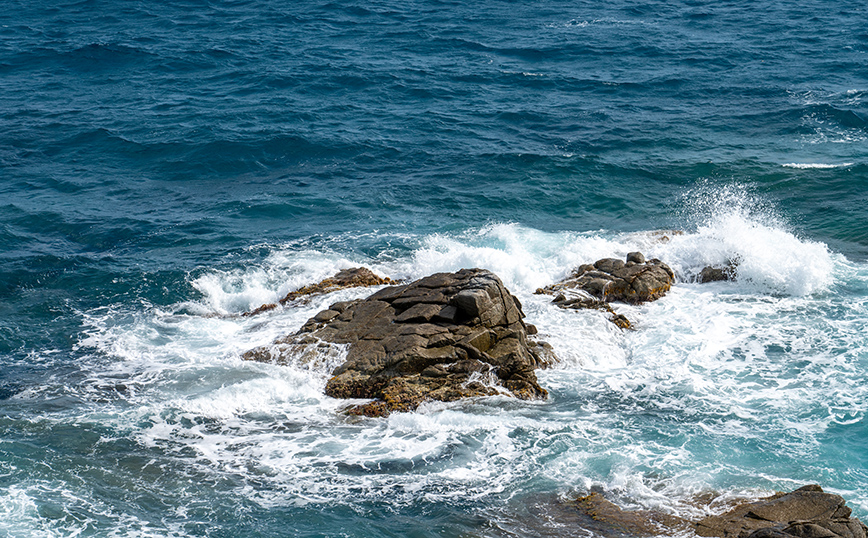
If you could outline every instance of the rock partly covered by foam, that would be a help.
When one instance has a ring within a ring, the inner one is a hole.
[[[581,290],[603,302],[612,302],[616,301],[634,304],[655,300],[665,295],[674,282],[675,277],[673,272],[666,264],[655,258],[648,261],[640,252],[632,252],[627,255],[626,261],[613,258],[607,258],[596,261],[593,265],[583,264],[564,280],[539,290],[538,293],[556,294],[561,291],[571,289]]]
[[[716,266],[710,265],[703,268],[697,277],[697,281],[700,283],[704,283],[722,281],[735,280],[737,273],[737,261],[731,259],[728,263],[722,266]]]
[[[809,485],[786,494],[778,494],[756,502],[741,504],[723,515],[707,517],[696,524],[695,531],[697,535],[705,537],[737,538],[866,538],[868,528],[856,518],[851,518],[851,509],[847,507],[843,498],[837,495],[826,493],[817,485]]]
[[[396,283],[387,277],[380,277],[367,268],[362,267],[341,270],[333,276],[315,284],[311,284],[290,292],[278,302],[282,305],[311,296],[329,293],[342,289],[357,287],[369,287]],[[274,303],[265,304],[246,314],[248,316],[275,309],[278,305]]]
[[[707,517],[698,522],[653,510],[622,510],[597,492],[575,500],[575,507],[582,513],[605,525],[612,535],[624,536],[683,535],[690,533],[703,537],[734,538],[866,538],[868,528],[856,518],[851,517],[851,511],[840,496],[826,493],[817,485],[808,485],[789,493],[781,493],[756,501],[739,504],[724,514]]]
[[[507,291],[498,277],[485,269],[465,269],[454,273],[438,273],[406,285],[386,287],[363,300],[335,303],[309,320],[295,335],[280,340],[273,346],[249,351],[244,358],[255,360],[280,360],[281,350],[298,352],[299,346],[320,346],[324,343],[348,345],[346,361],[334,371],[326,386],[326,394],[338,398],[374,398],[373,402],[352,408],[351,413],[378,416],[394,411],[410,411],[426,400],[451,401],[468,397],[507,393],[522,399],[544,398],[548,394],[537,382],[534,370],[547,364],[552,357],[546,345],[529,342],[528,333],[535,333],[533,326],[525,325],[520,302]]]
[[[593,264],[583,264],[576,269],[566,278],[554,284],[536,290],[537,294],[555,295],[553,302],[561,308],[578,310],[583,309],[595,309],[611,313],[610,320],[622,329],[632,328],[630,321],[624,316],[615,312],[608,303],[617,301],[635,304],[655,300],[663,296],[671,287],[674,282],[674,273],[668,266],[657,259],[647,260],[641,252],[632,252],[627,255],[626,261],[612,258],[601,259]]]
[[[655,536],[663,534],[679,534],[684,535],[692,529],[689,522],[676,516],[657,511],[647,510],[624,510],[605,498],[599,493],[593,492],[588,495],[574,500],[575,507],[582,513],[601,524],[601,530],[610,531],[612,535],[625,536]]]

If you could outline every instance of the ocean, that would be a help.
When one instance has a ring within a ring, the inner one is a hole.
[[[259,0],[5,0],[0,24],[0,537],[612,537],[608,530],[570,508],[569,501],[593,491],[625,507],[698,518],[723,508],[695,502],[704,495],[753,498],[815,482],[845,498],[859,518],[868,519],[868,11],[863,2],[537,1],[390,0],[330,2]],[[366,297],[372,289],[347,289],[254,316],[240,314],[355,265],[398,280],[478,266],[498,274],[560,361],[537,375],[551,396],[543,402],[494,397],[423,405],[418,411],[381,418],[348,417],[322,389],[340,357],[287,365],[242,362],[241,353],[297,330],[309,317],[337,300]],[[623,332],[597,311],[564,311],[533,291],[563,278],[577,265],[635,250],[670,264],[679,279],[664,299],[638,306],[614,305],[636,328]],[[698,284],[695,278],[703,266],[738,261],[737,281]]]

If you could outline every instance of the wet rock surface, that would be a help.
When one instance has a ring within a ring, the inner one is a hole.
[[[737,262],[732,261],[722,266],[707,266],[702,269],[697,277],[697,281],[700,283],[704,283],[735,280],[737,273]]]
[[[755,502],[743,504],[719,516],[712,516],[704,519],[696,524],[696,534],[705,537],[739,538],[866,538],[867,527],[856,518],[851,518],[851,509],[847,507],[844,499],[837,495],[826,493],[817,485],[809,485],[786,494],[780,494]]]
[[[304,352],[323,355],[332,344],[347,344],[346,361],[334,370],[325,392],[335,398],[371,398],[375,401],[349,408],[350,413],[371,416],[382,416],[394,411],[412,411],[425,400],[453,401],[462,398],[504,393],[523,399],[546,398],[547,392],[538,384],[534,370],[551,362],[554,358],[547,345],[528,341],[527,335],[537,331],[525,324],[520,302],[507,291],[497,276],[483,269],[465,269],[454,273],[438,273],[409,284],[383,288],[366,299],[336,303],[312,318],[295,334],[267,346],[246,352],[244,359],[280,362],[284,354]]]
[[[318,283],[308,285],[289,293],[279,301],[280,306],[290,302],[316,295],[328,293],[343,289],[355,287],[369,287],[396,283],[389,278],[378,276],[369,269],[364,267],[358,267],[341,270],[333,276]],[[252,311],[245,314],[247,316],[254,315],[277,308],[278,303],[269,303],[261,306]]]
[[[694,534],[701,537],[738,538],[866,538],[868,529],[859,519],[851,517],[851,511],[842,497],[824,492],[819,485],[808,485],[789,493],[779,493],[757,501],[741,503],[721,515],[707,517],[697,522],[653,510],[623,510],[596,492],[576,500],[574,506],[582,513],[604,526],[601,530],[604,536],[662,536]]]
[[[592,493],[576,500],[575,505],[578,510],[603,526],[602,530],[608,535],[645,536],[654,536],[679,531],[683,533],[691,530],[691,524],[686,520],[660,512],[646,510],[626,511],[606,499],[599,493]]]
[[[627,317],[615,312],[609,304],[611,302],[621,302],[636,304],[655,300],[665,295],[675,280],[674,272],[665,264],[657,259],[646,260],[641,252],[630,252],[625,260],[607,258],[599,260],[593,264],[583,264],[576,269],[566,278],[554,284],[538,289],[535,293],[553,295],[555,304],[566,309],[595,309],[611,313],[610,320],[622,329],[633,328]]]
[[[610,314],[609,320],[622,329],[632,329],[632,323],[623,315],[618,313],[606,302],[580,290],[564,290],[556,294],[552,302],[562,308],[575,310],[590,309],[602,311]]]
[[[564,280],[541,289],[537,292],[553,294],[560,291],[571,289],[581,290],[604,302],[621,302],[636,304],[655,300],[665,295],[676,279],[672,269],[656,258],[646,261],[644,255],[638,252],[632,252],[627,255],[626,261],[609,257],[597,261],[593,264],[583,264]]]

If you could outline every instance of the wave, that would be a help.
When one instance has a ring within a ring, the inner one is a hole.
[[[786,168],[805,169],[826,169],[843,168],[852,166],[856,163],[850,162],[846,163],[835,164],[817,163],[786,163],[781,165]]]
[[[681,230],[547,232],[512,223],[496,223],[451,233],[421,235],[380,233],[363,239],[350,234],[325,241],[256,246],[235,268],[205,270],[189,277],[196,294],[169,307],[117,305],[80,313],[86,329],[76,348],[88,372],[82,384],[65,388],[89,405],[69,411],[77,423],[97,424],[104,444],[127,440],[170,475],[195,476],[224,488],[208,495],[225,495],[265,509],[297,510],[341,506],[363,511],[380,503],[392,510],[426,511],[435,506],[499,506],[546,492],[562,499],[600,487],[628,505],[690,514],[699,511],[690,501],[701,492],[769,491],[821,471],[838,487],[851,487],[856,505],[868,498],[868,492],[849,475],[858,446],[819,461],[811,456],[826,446],[828,433],[857,427],[866,418],[868,345],[861,322],[867,313],[868,267],[849,262],[820,243],[799,237],[768,207],[740,188],[713,189],[702,186],[685,195],[685,227]],[[405,280],[464,267],[485,267],[497,273],[522,302],[528,320],[553,347],[561,363],[538,375],[552,396],[546,402],[525,402],[503,397],[424,405],[419,411],[381,419],[347,418],[339,412],[347,402],[325,397],[323,387],[340,354],[309,363],[300,358],[282,365],[242,362],[241,353],[292,332],[332,302],[367,296],[371,289],[348,289],[248,317],[237,315],[344,268],[364,264],[382,275]],[[677,271],[678,282],[664,299],[645,305],[615,305],[637,328],[622,332],[597,311],[562,311],[534,290],[568,274],[578,264],[637,250],[667,262]],[[700,285],[692,278],[704,265],[738,260],[738,280]],[[488,516],[508,522],[512,515],[485,507]],[[14,498],[7,511],[29,502],[23,493]],[[174,502],[185,504],[198,493],[186,490]],[[383,248],[352,248],[361,240]]]

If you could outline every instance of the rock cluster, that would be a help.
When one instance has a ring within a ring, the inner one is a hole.
[[[636,304],[655,300],[665,295],[675,281],[675,275],[669,267],[658,259],[646,260],[643,254],[635,251],[627,255],[626,261],[613,258],[607,258],[596,261],[593,265],[587,264],[581,265],[567,278],[557,283],[541,289],[536,292],[553,294],[559,291],[570,289],[581,290],[605,302],[615,301]]]
[[[243,357],[252,360],[275,360],[274,349],[297,350],[299,346],[315,346],[324,344],[348,344],[346,361],[334,371],[326,386],[326,394],[339,398],[374,398],[373,402],[351,408],[350,413],[379,417],[393,411],[410,411],[426,400],[452,401],[460,398],[507,393],[522,399],[544,398],[548,394],[537,382],[534,370],[547,364],[552,358],[546,345],[529,342],[527,336],[536,332],[533,326],[524,324],[520,302],[508,292],[496,275],[483,269],[465,269],[454,273],[438,273],[406,285],[385,287],[364,300],[335,303],[309,320],[296,334],[276,342],[274,346],[252,350]]]
[[[868,528],[856,518],[851,518],[851,509],[847,507],[843,498],[837,495],[826,493],[817,485],[809,485],[786,494],[780,494],[755,502],[743,504],[722,515],[708,517],[697,523],[695,529],[696,534],[703,537],[741,538],[866,538]]]
[[[566,278],[554,284],[536,290],[536,294],[545,294],[554,295],[554,303],[562,308],[569,309],[595,309],[605,311],[611,314],[610,320],[622,329],[632,328],[628,318],[615,312],[608,303],[616,301],[634,304],[655,300],[665,295],[675,280],[674,272],[665,264],[657,259],[646,260],[641,252],[630,252],[625,261],[612,258],[601,259],[594,263],[581,265]]]

